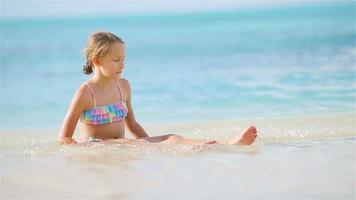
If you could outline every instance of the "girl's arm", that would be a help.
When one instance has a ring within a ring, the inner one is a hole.
[[[125,120],[127,126],[130,131],[134,136],[135,138],[139,138],[148,137],[148,135],[142,126],[136,121],[132,107],[131,100],[131,88],[129,83],[126,79],[122,79],[124,80],[123,82],[125,94],[127,94],[127,98],[126,103],[128,111],[128,114],[126,119]]]
[[[82,85],[80,87],[75,94],[65,117],[60,130],[58,138],[58,142],[61,144],[72,144],[77,142],[72,138],[76,126],[82,112],[91,106],[89,101],[88,103],[88,99],[91,99],[90,93],[91,92],[86,90],[88,90],[86,86]]]

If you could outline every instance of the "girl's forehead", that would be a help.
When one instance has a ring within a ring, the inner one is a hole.
[[[117,42],[113,44],[110,49],[109,54],[113,55],[114,56],[124,56],[125,54],[125,46],[122,44],[118,42]]]

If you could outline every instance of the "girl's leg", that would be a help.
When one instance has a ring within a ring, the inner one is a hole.
[[[166,135],[150,137],[140,138],[143,139],[144,139],[150,142],[151,143],[170,144],[193,144],[191,145],[198,144],[211,144],[218,143],[217,141],[201,139],[191,139],[185,138],[181,136],[174,134],[170,134]]]
[[[217,143],[216,141],[199,139],[192,139],[184,138],[184,137],[173,134],[170,134],[166,135],[156,136],[150,137],[146,137],[138,139],[107,139],[103,141],[105,142],[121,144],[143,144],[148,142],[151,143],[170,144],[212,144]]]
[[[105,139],[104,142],[112,143],[123,144],[143,144],[148,142],[147,140],[141,139],[128,139],[125,138],[121,139]]]
[[[181,136],[173,134],[164,135],[160,136],[150,137],[141,138],[148,141],[151,143],[172,144],[189,144],[193,145],[196,144],[213,144],[217,143],[224,144],[234,144],[248,145],[252,144],[255,140],[257,136],[257,131],[255,127],[253,126],[248,127],[246,130],[230,139],[224,141],[220,141],[220,142],[214,140],[198,139],[193,139],[185,138]]]
[[[160,136],[146,137],[138,139],[111,139],[105,140],[105,142],[109,142],[123,144],[143,144],[148,142],[152,143],[169,144],[188,144],[192,145],[213,144],[217,143],[224,144],[237,144],[248,145],[252,144],[255,140],[257,136],[257,131],[255,127],[253,126],[248,127],[246,130],[232,138],[224,141],[220,141],[220,142],[214,140],[198,139],[193,139],[185,138],[181,136],[174,134],[162,135]]]

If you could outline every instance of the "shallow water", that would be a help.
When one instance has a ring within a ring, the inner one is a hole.
[[[42,132],[25,133],[15,132],[6,134],[2,142],[2,194],[4,198],[121,198],[129,199],[134,198],[265,198],[341,198],[350,199],[355,198],[356,133],[354,124],[355,118],[352,114],[343,116],[313,117],[306,117],[283,119],[255,119],[260,134],[255,144],[251,146],[212,145],[200,146],[179,145],[175,146],[148,144],[142,146],[93,143],[76,146],[61,146],[55,143],[55,135],[49,136],[48,131]],[[178,129],[185,130],[180,134],[187,137],[220,139],[232,136],[234,132],[239,132],[250,120],[240,121],[220,122],[211,122],[196,124],[171,124],[153,128],[148,130],[160,134],[174,132]],[[298,126],[298,131],[293,130]]]

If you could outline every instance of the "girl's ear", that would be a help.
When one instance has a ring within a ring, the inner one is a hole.
[[[93,62],[94,65],[99,66],[101,65],[101,61],[99,57],[94,57]]]

